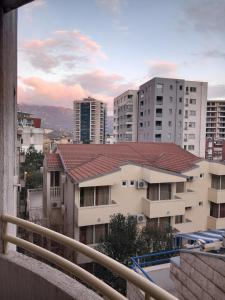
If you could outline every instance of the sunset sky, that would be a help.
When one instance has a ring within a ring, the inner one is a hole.
[[[93,96],[108,103],[109,113],[112,113],[112,98],[129,88],[137,88],[142,83],[155,76],[183,78],[189,80],[209,81],[209,98],[225,98],[225,0],[90,0],[37,0],[19,9],[18,40],[18,101],[31,104],[50,105],[72,107],[72,101],[87,96]]]

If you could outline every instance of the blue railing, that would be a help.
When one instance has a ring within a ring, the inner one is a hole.
[[[154,282],[154,281],[150,275],[150,274],[146,272],[143,268],[150,266],[162,264],[171,262],[170,261],[171,257],[178,255],[179,255],[180,251],[180,249],[175,249],[171,250],[165,250],[158,252],[154,252],[144,255],[140,256],[136,256],[131,258],[132,264],[131,268],[135,271],[137,272],[141,272],[146,278],[152,282]]]

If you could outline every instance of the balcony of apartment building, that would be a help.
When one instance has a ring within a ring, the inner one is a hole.
[[[212,174],[211,177],[211,188],[208,189],[208,200],[216,204],[225,203],[225,175],[218,175]]]
[[[108,224],[110,221],[110,216],[118,212],[118,205],[111,197],[111,190],[110,186],[97,186],[95,187],[81,187],[79,192],[80,196],[80,204],[76,208],[76,218],[78,227],[85,226],[91,226],[97,224]]]
[[[16,175],[16,121],[16,117],[17,53],[16,39],[17,25],[17,13],[16,8],[31,1],[28,0],[1,0],[0,5],[0,72],[1,76],[0,85],[0,120],[1,118],[0,154],[2,163],[0,165],[0,177],[1,181],[0,192],[0,300],[7,300],[13,299],[24,300],[34,300],[45,299],[52,300],[62,299],[66,300],[79,299],[91,300],[112,299],[125,300],[127,298],[116,291],[101,280],[94,276],[77,265],[56,254],[51,252],[46,249],[27,241],[16,235],[19,226],[23,228],[29,232],[38,234],[47,240],[51,240],[69,248],[74,252],[79,252],[89,257],[110,270],[117,273],[126,280],[141,288],[146,300],[151,298],[175,300],[177,299],[162,289],[143,278],[130,269],[107,256],[75,240],[36,224],[15,217],[16,213],[16,197],[18,188]],[[59,268],[72,276],[71,277],[39,260],[21,254],[16,251],[17,246],[33,255],[42,259]],[[85,283],[84,285],[73,278],[76,278]],[[87,287],[87,285],[98,292],[96,293]],[[53,193],[53,197],[58,196],[58,193]]]
[[[157,108],[156,111],[156,117],[162,118],[162,114],[163,112],[161,108]]]
[[[163,105],[163,96],[156,96],[156,105]]]
[[[61,195],[60,178],[60,172],[58,171],[51,171],[50,174],[50,201],[52,205],[53,209],[54,208],[54,204],[52,203],[55,203],[55,207],[56,209],[61,202]]]
[[[172,191],[172,183],[154,183],[152,184],[148,183],[147,193],[146,198],[142,198],[142,210],[145,215],[150,219],[154,218],[171,217],[169,216],[185,215],[185,200],[177,197],[175,195]]]

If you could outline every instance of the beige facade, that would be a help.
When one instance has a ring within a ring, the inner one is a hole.
[[[225,165],[221,163],[211,162],[204,160],[199,160],[192,169],[181,173],[172,173],[161,169],[146,167],[130,163],[123,165],[116,171],[94,178],[76,183],[62,170],[59,177],[58,187],[50,186],[50,178],[54,172],[46,170],[45,176],[46,188],[44,193],[47,197],[44,198],[47,204],[50,223],[55,221],[64,220],[64,233],[87,244],[94,245],[105,235],[110,218],[113,214],[120,213],[124,215],[135,215],[140,224],[146,224],[147,221],[151,224],[165,225],[169,224],[177,230],[183,233],[211,229],[218,229],[225,228],[225,214],[224,210],[225,204],[225,180]],[[59,190],[57,195],[51,194],[54,189]],[[87,262],[81,258],[78,258],[78,263]],[[52,204],[57,201],[57,205]]]

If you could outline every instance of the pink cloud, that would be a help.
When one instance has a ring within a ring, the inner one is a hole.
[[[149,71],[149,75],[155,77],[177,77],[178,71],[178,65],[175,63],[170,62],[166,61],[156,60],[154,61],[148,61],[147,63],[150,67]]]
[[[113,97],[117,96],[128,89],[130,89],[134,88],[134,84],[125,82],[125,78],[124,77],[120,75],[115,73],[109,74],[102,70],[98,69],[79,75],[73,75],[68,77],[65,81],[68,84],[73,84],[76,82],[80,84],[83,88],[93,93],[99,93],[104,94],[108,96],[113,96]]]
[[[53,105],[57,106],[60,105],[69,107],[72,106],[72,102],[76,99],[81,99],[87,96],[87,92],[78,84],[70,86],[65,85],[59,82],[46,81],[40,78],[36,77],[27,78],[21,79],[18,88],[18,102],[21,103],[37,104],[44,105]]]
[[[102,51],[102,47],[95,41],[88,36],[78,31],[55,31],[52,37],[45,39],[37,39],[24,42],[20,47],[20,51],[21,51],[23,55],[23,59],[30,62],[31,65],[35,68],[41,70],[45,72],[50,72],[60,67],[68,68],[70,69],[77,65],[81,65],[88,62],[90,63],[95,62],[96,59],[105,59],[107,58],[106,54]]]

